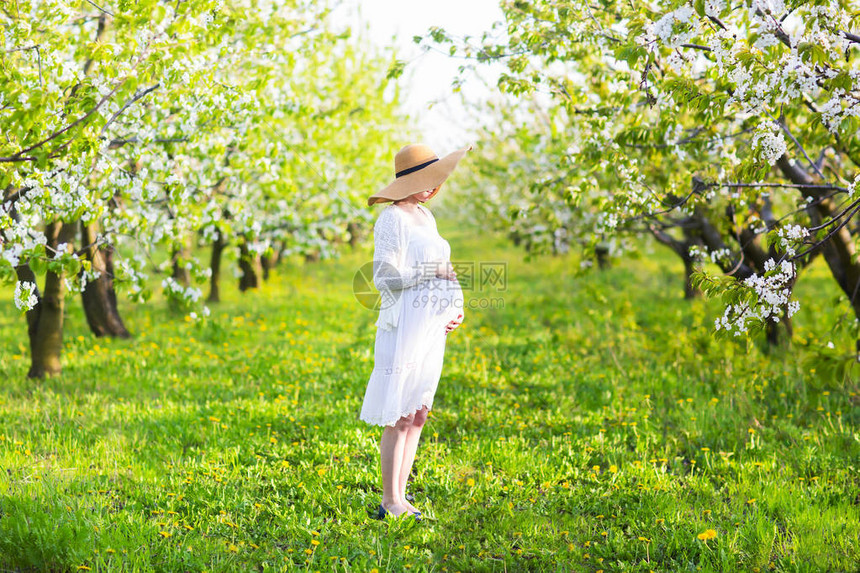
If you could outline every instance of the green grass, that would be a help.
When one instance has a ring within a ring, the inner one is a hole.
[[[28,363],[24,322],[4,289],[0,311],[0,569],[211,571],[252,570],[371,571],[856,571],[860,566],[860,443],[858,386],[817,375],[804,360],[831,339],[826,326],[843,308],[830,304],[837,294],[820,264],[799,281],[801,308],[793,350],[767,353],[759,341],[717,341],[711,335],[717,302],[683,300],[679,265],[661,251],[609,270],[580,276],[574,256],[526,261],[501,239],[439,221],[460,261],[508,261],[506,291],[466,293],[474,298],[502,296],[503,309],[467,309],[465,324],[449,336],[443,380],[418,453],[412,490],[427,519],[422,523],[370,520],[367,513],[381,500],[376,456],[379,431],[357,420],[365,385],[373,365],[374,313],[361,307],[351,295],[352,273],[371,256],[369,248],[331,262],[285,265],[257,292],[240,295],[225,274],[225,300],[203,326],[169,314],[162,302],[122,307],[133,341],[95,340],[88,334],[78,301],[69,304],[63,376],[39,382],[25,379]],[[701,541],[697,536],[712,528],[717,537]],[[850,348],[850,340],[835,337],[838,348]]]

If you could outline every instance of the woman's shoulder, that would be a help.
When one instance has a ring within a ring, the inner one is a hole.
[[[375,228],[384,228],[389,229],[397,227],[400,223],[400,219],[397,213],[398,209],[393,204],[389,204],[381,210],[376,219]]]

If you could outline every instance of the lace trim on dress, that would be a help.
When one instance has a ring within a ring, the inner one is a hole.
[[[428,391],[422,395],[420,400],[415,403],[416,405],[408,407],[403,410],[398,412],[394,411],[383,412],[377,416],[360,417],[361,420],[372,425],[385,426],[394,426],[399,419],[405,416],[412,414],[425,407],[429,410],[433,408],[434,392]]]

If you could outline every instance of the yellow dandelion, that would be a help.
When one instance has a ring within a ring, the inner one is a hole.
[[[706,541],[717,537],[717,532],[713,529],[708,529],[703,532],[697,535],[698,539]]]
[[[610,465],[609,470],[609,472],[613,473],[617,473],[618,469],[616,465]]]
[[[316,539],[312,539],[311,542],[312,545],[316,546],[320,545],[320,542],[317,540]]]

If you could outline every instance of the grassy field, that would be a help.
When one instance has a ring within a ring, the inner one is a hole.
[[[359,305],[351,292],[353,272],[370,257],[370,249],[316,265],[284,265],[259,292],[240,295],[232,284],[206,325],[171,316],[162,303],[122,307],[133,341],[94,340],[88,332],[77,300],[69,306],[63,376],[40,382],[24,379],[28,365],[25,325],[4,288],[0,315],[0,569],[147,571],[589,571],[857,571],[860,567],[860,413],[857,382],[836,382],[816,373],[803,359],[832,340],[826,330],[837,293],[819,265],[800,284],[801,308],[793,351],[766,354],[758,341],[716,341],[711,334],[718,303],[683,300],[680,268],[661,252],[581,277],[574,257],[547,258],[528,263],[502,240],[439,220],[458,261],[507,261],[506,291],[467,291],[467,298],[502,297],[503,308],[467,309],[465,324],[449,336],[442,382],[419,451],[411,490],[427,519],[375,521],[367,515],[381,500],[376,456],[379,431],[357,420],[365,384],[372,368],[375,314]],[[848,339],[833,339],[838,348],[851,348]],[[807,294],[829,293],[819,304]]]

